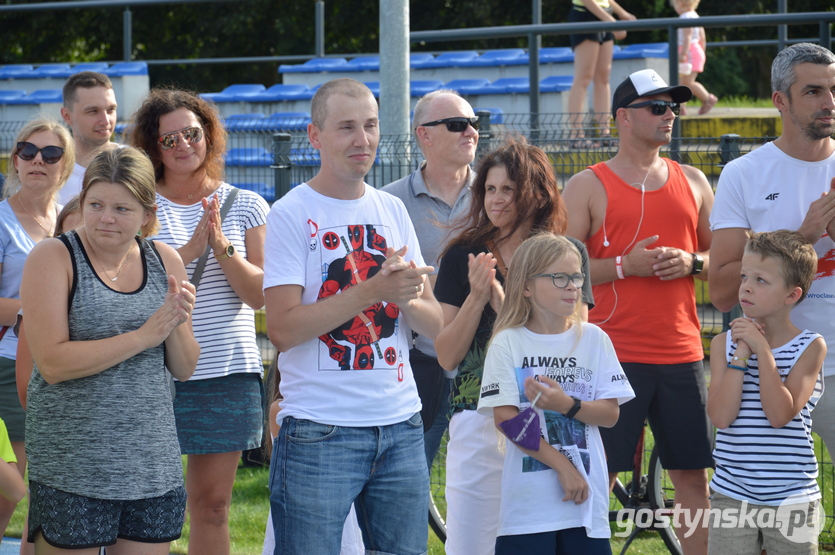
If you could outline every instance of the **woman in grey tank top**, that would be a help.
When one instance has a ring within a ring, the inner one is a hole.
[[[80,201],[83,226],[58,238],[43,240],[32,252],[25,265],[21,296],[26,318],[39,324],[26,331],[35,364],[28,390],[27,453],[30,463],[30,504],[28,537],[38,551],[47,544],[59,549],[87,548],[97,554],[97,546],[142,542],[155,554],[168,554],[170,542],[180,536],[185,510],[185,494],[169,384],[170,375],[185,381],[193,374],[200,351],[190,325],[195,295],[179,256],[169,246],[144,239],[156,228],[154,169],[145,155],[131,147],[104,152],[95,158],[86,171]]]

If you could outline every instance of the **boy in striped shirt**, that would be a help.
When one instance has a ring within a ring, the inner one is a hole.
[[[826,351],[825,342],[818,333],[797,328],[791,321],[790,311],[805,298],[817,269],[817,256],[812,246],[796,231],[779,230],[759,233],[749,232],[742,261],[739,303],[745,315],[731,322],[729,331],[716,336],[712,342],[711,375],[707,408],[712,423],[718,428],[714,453],[716,470],[710,486],[713,490],[709,547],[710,554],[759,554],[763,548],[769,553],[817,553],[817,518],[821,495],[816,479],[818,471],[811,432],[811,413],[823,392],[822,367]],[[790,523],[780,519],[781,515],[802,515],[805,535],[793,533]],[[728,517],[729,512],[739,516],[733,519]]]

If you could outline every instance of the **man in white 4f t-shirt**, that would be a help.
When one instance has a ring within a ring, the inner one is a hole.
[[[831,453],[835,451],[835,296],[835,141],[831,137],[835,131],[835,55],[825,48],[807,42],[788,47],[777,55],[772,65],[772,101],[781,114],[784,133],[777,139],[726,165],[721,175],[711,219],[714,235],[710,255],[712,264],[709,279],[711,301],[721,310],[729,311],[737,304],[740,281],[741,259],[746,241],[745,230],[766,231],[781,229],[798,230],[818,253],[818,271],[806,299],[792,311],[791,317],[795,327],[818,331],[827,342],[828,351],[824,364],[825,385],[829,392],[823,395],[813,414],[813,431],[820,434]]]
[[[368,87],[350,79],[337,79],[322,85],[311,102],[310,144],[321,152],[321,170],[312,180],[293,189],[273,206],[267,220],[264,285],[269,336],[281,354],[278,363],[281,373],[281,428],[274,450],[270,486],[277,555],[338,553],[345,518],[354,502],[368,552],[424,553],[427,541],[428,473],[424,455],[421,406],[408,358],[412,330],[431,339],[441,330],[443,316],[426,277],[433,269],[424,265],[415,233],[402,201],[363,182],[374,162],[379,138],[378,107]]]

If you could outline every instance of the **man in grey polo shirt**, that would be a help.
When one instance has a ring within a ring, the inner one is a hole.
[[[416,139],[425,159],[419,168],[408,176],[385,186],[382,190],[398,197],[403,201],[412,220],[425,262],[436,269],[428,278],[434,288],[440,256],[446,246],[451,230],[451,225],[470,208],[470,186],[475,176],[470,166],[474,159],[479,136],[477,131],[478,121],[470,104],[453,90],[438,90],[423,96],[415,106],[413,126]],[[449,394],[453,373],[445,373],[438,363],[433,341],[418,335],[410,354],[410,360],[424,406],[425,446],[427,461],[430,468],[448,422]]]

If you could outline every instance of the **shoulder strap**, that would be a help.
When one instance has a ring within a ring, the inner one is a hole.
[[[211,247],[207,246],[206,250],[203,255],[199,258],[193,275],[190,281],[195,286],[195,290],[198,287],[203,274]],[[224,203],[221,208],[220,215],[221,221],[223,221],[228,213],[239,191],[239,188],[232,187]]]

